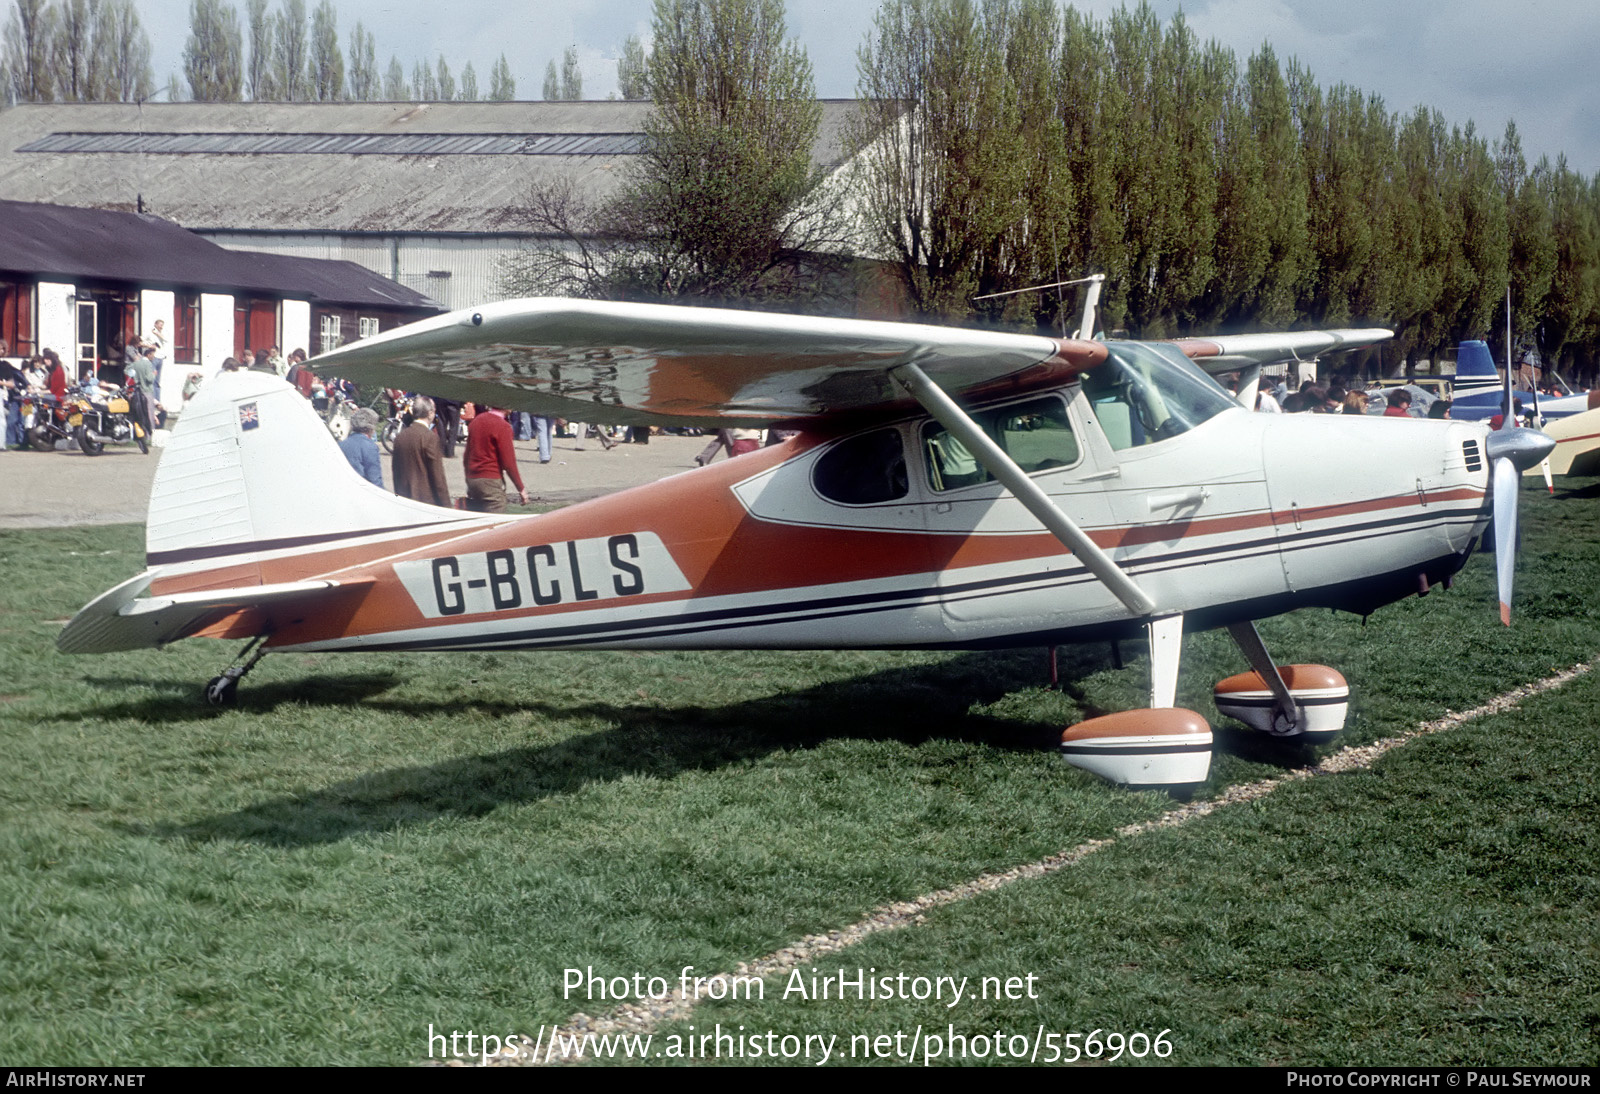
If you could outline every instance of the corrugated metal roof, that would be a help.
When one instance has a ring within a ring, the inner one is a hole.
[[[376,232],[516,233],[528,230],[524,217],[530,186],[559,181],[588,200],[602,200],[616,189],[652,106],[646,102],[529,103],[316,103],[24,104],[0,112],[0,198],[130,210],[140,207],[197,230]],[[535,152],[477,153],[441,150],[362,155],[359,142],[401,137],[469,142],[511,136],[574,141]],[[264,150],[204,153],[141,149],[139,141],[159,137],[170,140],[329,140],[328,146],[283,155]],[[812,159],[829,166],[843,159],[841,129],[856,107],[850,100],[827,100]],[[121,154],[92,154],[56,150],[19,152],[56,134],[93,135]]]
[[[335,304],[441,310],[438,304],[424,295],[351,262],[322,260],[225,249],[157,216],[58,205],[0,200],[0,272],[48,278],[94,279],[182,289],[259,292]]]
[[[56,132],[18,147],[18,153],[138,153],[162,155],[210,154],[241,155],[302,154],[367,155],[619,155],[638,153],[643,134],[427,134],[197,133]]]

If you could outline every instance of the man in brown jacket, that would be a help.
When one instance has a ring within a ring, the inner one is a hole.
[[[392,479],[397,495],[449,508],[453,506],[445,475],[445,470],[438,438],[430,427],[434,416],[434,405],[428,397],[418,396],[411,403],[412,422],[395,438],[392,456]]]

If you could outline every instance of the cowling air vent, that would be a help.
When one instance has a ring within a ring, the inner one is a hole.
[[[1475,473],[1481,470],[1483,466],[1478,443],[1475,439],[1470,439],[1463,442],[1462,448],[1467,472]]]

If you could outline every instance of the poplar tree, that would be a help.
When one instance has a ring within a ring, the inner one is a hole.
[[[51,65],[51,51],[59,16],[54,6],[45,0],[15,0],[4,31],[4,51],[13,94],[17,101],[42,103],[54,101],[55,83]]]
[[[1397,137],[1397,163],[1392,192],[1396,210],[1392,264],[1395,280],[1391,319],[1396,329],[1396,346],[1410,366],[1420,354],[1430,353],[1444,340],[1438,316],[1454,244],[1453,229],[1442,185],[1444,119],[1424,107],[1419,107],[1401,123]]]
[[[1054,0],[1021,0],[989,4],[987,30],[998,38],[1003,52],[1009,110],[1016,117],[1020,217],[1001,231],[980,270],[979,288],[992,293],[1061,280],[1064,236],[1072,231],[1073,184],[1062,122],[1053,94],[1060,63],[1061,34]],[[995,318],[1054,329],[1069,319],[1059,294],[1024,294],[1004,298],[979,308]]]
[[[247,0],[247,19],[250,50],[246,74],[246,88],[251,98],[257,101],[272,101],[283,97],[276,73],[275,22],[267,9],[268,0]]]
[[[439,101],[454,101],[456,97],[456,83],[453,75],[446,61],[441,54],[436,64],[435,73],[437,96]]]
[[[336,10],[330,0],[321,0],[313,15],[308,72],[313,97],[318,101],[339,101],[345,98],[345,70],[343,57],[338,42]]]
[[[583,83],[576,46],[569,46],[563,55],[560,84],[560,98],[567,101],[575,101],[583,99]]]
[[[1585,180],[1571,170],[1563,154],[1552,169],[1544,162],[1540,173],[1551,214],[1552,235],[1555,246],[1555,271],[1542,314],[1542,347],[1547,357],[1558,363],[1573,363],[1585,349],[1591,356],[1600,326],[1600,221],[1594,181]]]
[[[95,98],[90,80],[90,63],[92,52],[93,15],[88,0],[57,0],[57,24],[52,43],[51,62],[56,78],[56,98],[61,101],[79,102]]]
[[[1497,178],[1508,213],[1509,257],[1509,280],[1512,298],[1513,329],[1517,337],[1525,341],[1532,340],[1552,284],[1556,266],[1556,247],[1551,220],[1551,210],[1541,193],[1540,180],[1529,174],[1520,137],[1514,122],[1509,122],[1496,150]]]
[[[1510,256],[1509,219],[1504,194],[1498,182],[1496,164],[1488,146],[1470,121],[1463,130],[1452,133],[1448,199],[1459,229],[1453,275],[1446,283],[1444,309],[1448,324],[1447,341],[1458,341],[1472,333],[1490,330],[1503,309],[1503,294],[1508,281]]]
[[[861,109],[848,131],[851,147],[858,152],[864,229],[870,245],[894,263],[918,315],[957,319],[970,315],[984,256],[994,253],[1003,234],[1025,216],[1022,194],[1024,176],[1015,97],[1009,92],[1005,64],[1002,22],[985,23],[970,0],[884,0],[858,58]]]
[[[1063,13],[1060,59],[1055,96],[1061,118],[1069,170],[1073,180],[1072,213],[1062,252],[1063,272],[1073,277],[1097,271],[1108,275],[1107,291],[1102,295],[1101,315],[1106,329],[1123,326],[1127,317],[1121,285],[1126,273],[1120,218],[1116,215],[1117,193],[1111,155],[1107,155],[1120,104],[1100,24],[1092,18],[1068,6]]]
[[[200,101],[240,101],[242,88],[242,37],[236,9],[217,0],[192,0],[190,33],[184,52],[184,69],[192,100]]]
[[[375,44],[372,34],[364,29],[362,22],[358,21],[352,31],[348,48],[348,86],[350,99],[358,101],[371,101],[379,96],[379,81],[375,58]]]
[[[1220,162],[1216,136],[1234,70],[1231,55],[1217,47],[1203,47],[1179,12],[1166,27],[1155,59],[1157,130],[1154,136],[1163,146],[1165,200],[1158,209],[1161,218],[1157,273],[1146,296],[1143,326],[1147,336],[1174,336],[1194,331],[1199,315],[1199,306],[1216,275],[1215,255]]]
[[[406,81],[404,70],[397,57],[392,55],[383,81],[383,98],[387,101],[402,101],[409,98],[409,87]]]
[[[291,101],[309,101],[312,97],[313,89],[308,64],[308,49],[306,15],[304,0],[285,0],[274,20],[277,67],[276,79],[282,100]]]
[[[618,95],[625,100],[643,100],[649,97],[647,75],[648,58],[637,35],[631,35],[624,41],[617,63]]]
[[[515,99],[516,90],[515,82],[505,55],[502,53],[491,70],[489,96],[489,101],[511,101]]]
[[[423,102],[437,101],[439,97],[437,81],[434,69],[421,60],[414,62],[412,74],[412,96],[416,101]]]
[[[624,290],[664,296],[697,296],[715,300],[754,299],[783,294],[788,288],[785,261],[790,248],[804,248],[821,228],[822,213],[811,201],[819,175],[809,163],[822,111],[815,97],[811,65],[802,47],[788,37],[781,0],[656,0],[648,75],[654,110],[645,124],[643,146],[611,217],[613,225],[645,244],[626,268]]]
[[[1307,181],[1286,83],[1273,51],[1265,45],[1248,62],[1246,76],[1249,92],[1252,129],[1259,153],[1267,201],[1262,206],[1266,247],[1265,264],[1248,308],[1257,322],[1274,329],[1283,329],[1295,321],[1300,290],[1309,271]]]
[[[112,43],[107,51],[112,61],[105,97],[127,102],[147,99],[155,93],[155,84],[151,62],[151,43],[132,0],[106,0],[101,11],[109,13],[108,21]]]
[[[477,101],[481,97],[474,67],[470,61],[463,67],[458,97],[459,101]]]

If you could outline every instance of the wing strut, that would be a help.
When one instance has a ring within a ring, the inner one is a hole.
[[[1156,611],[1156,603],[1049,498],[1042,489],[934,382],[916,364],[907,363],[890,370],[897,381],[1004,486],[1136,616],[1148,616]]]

